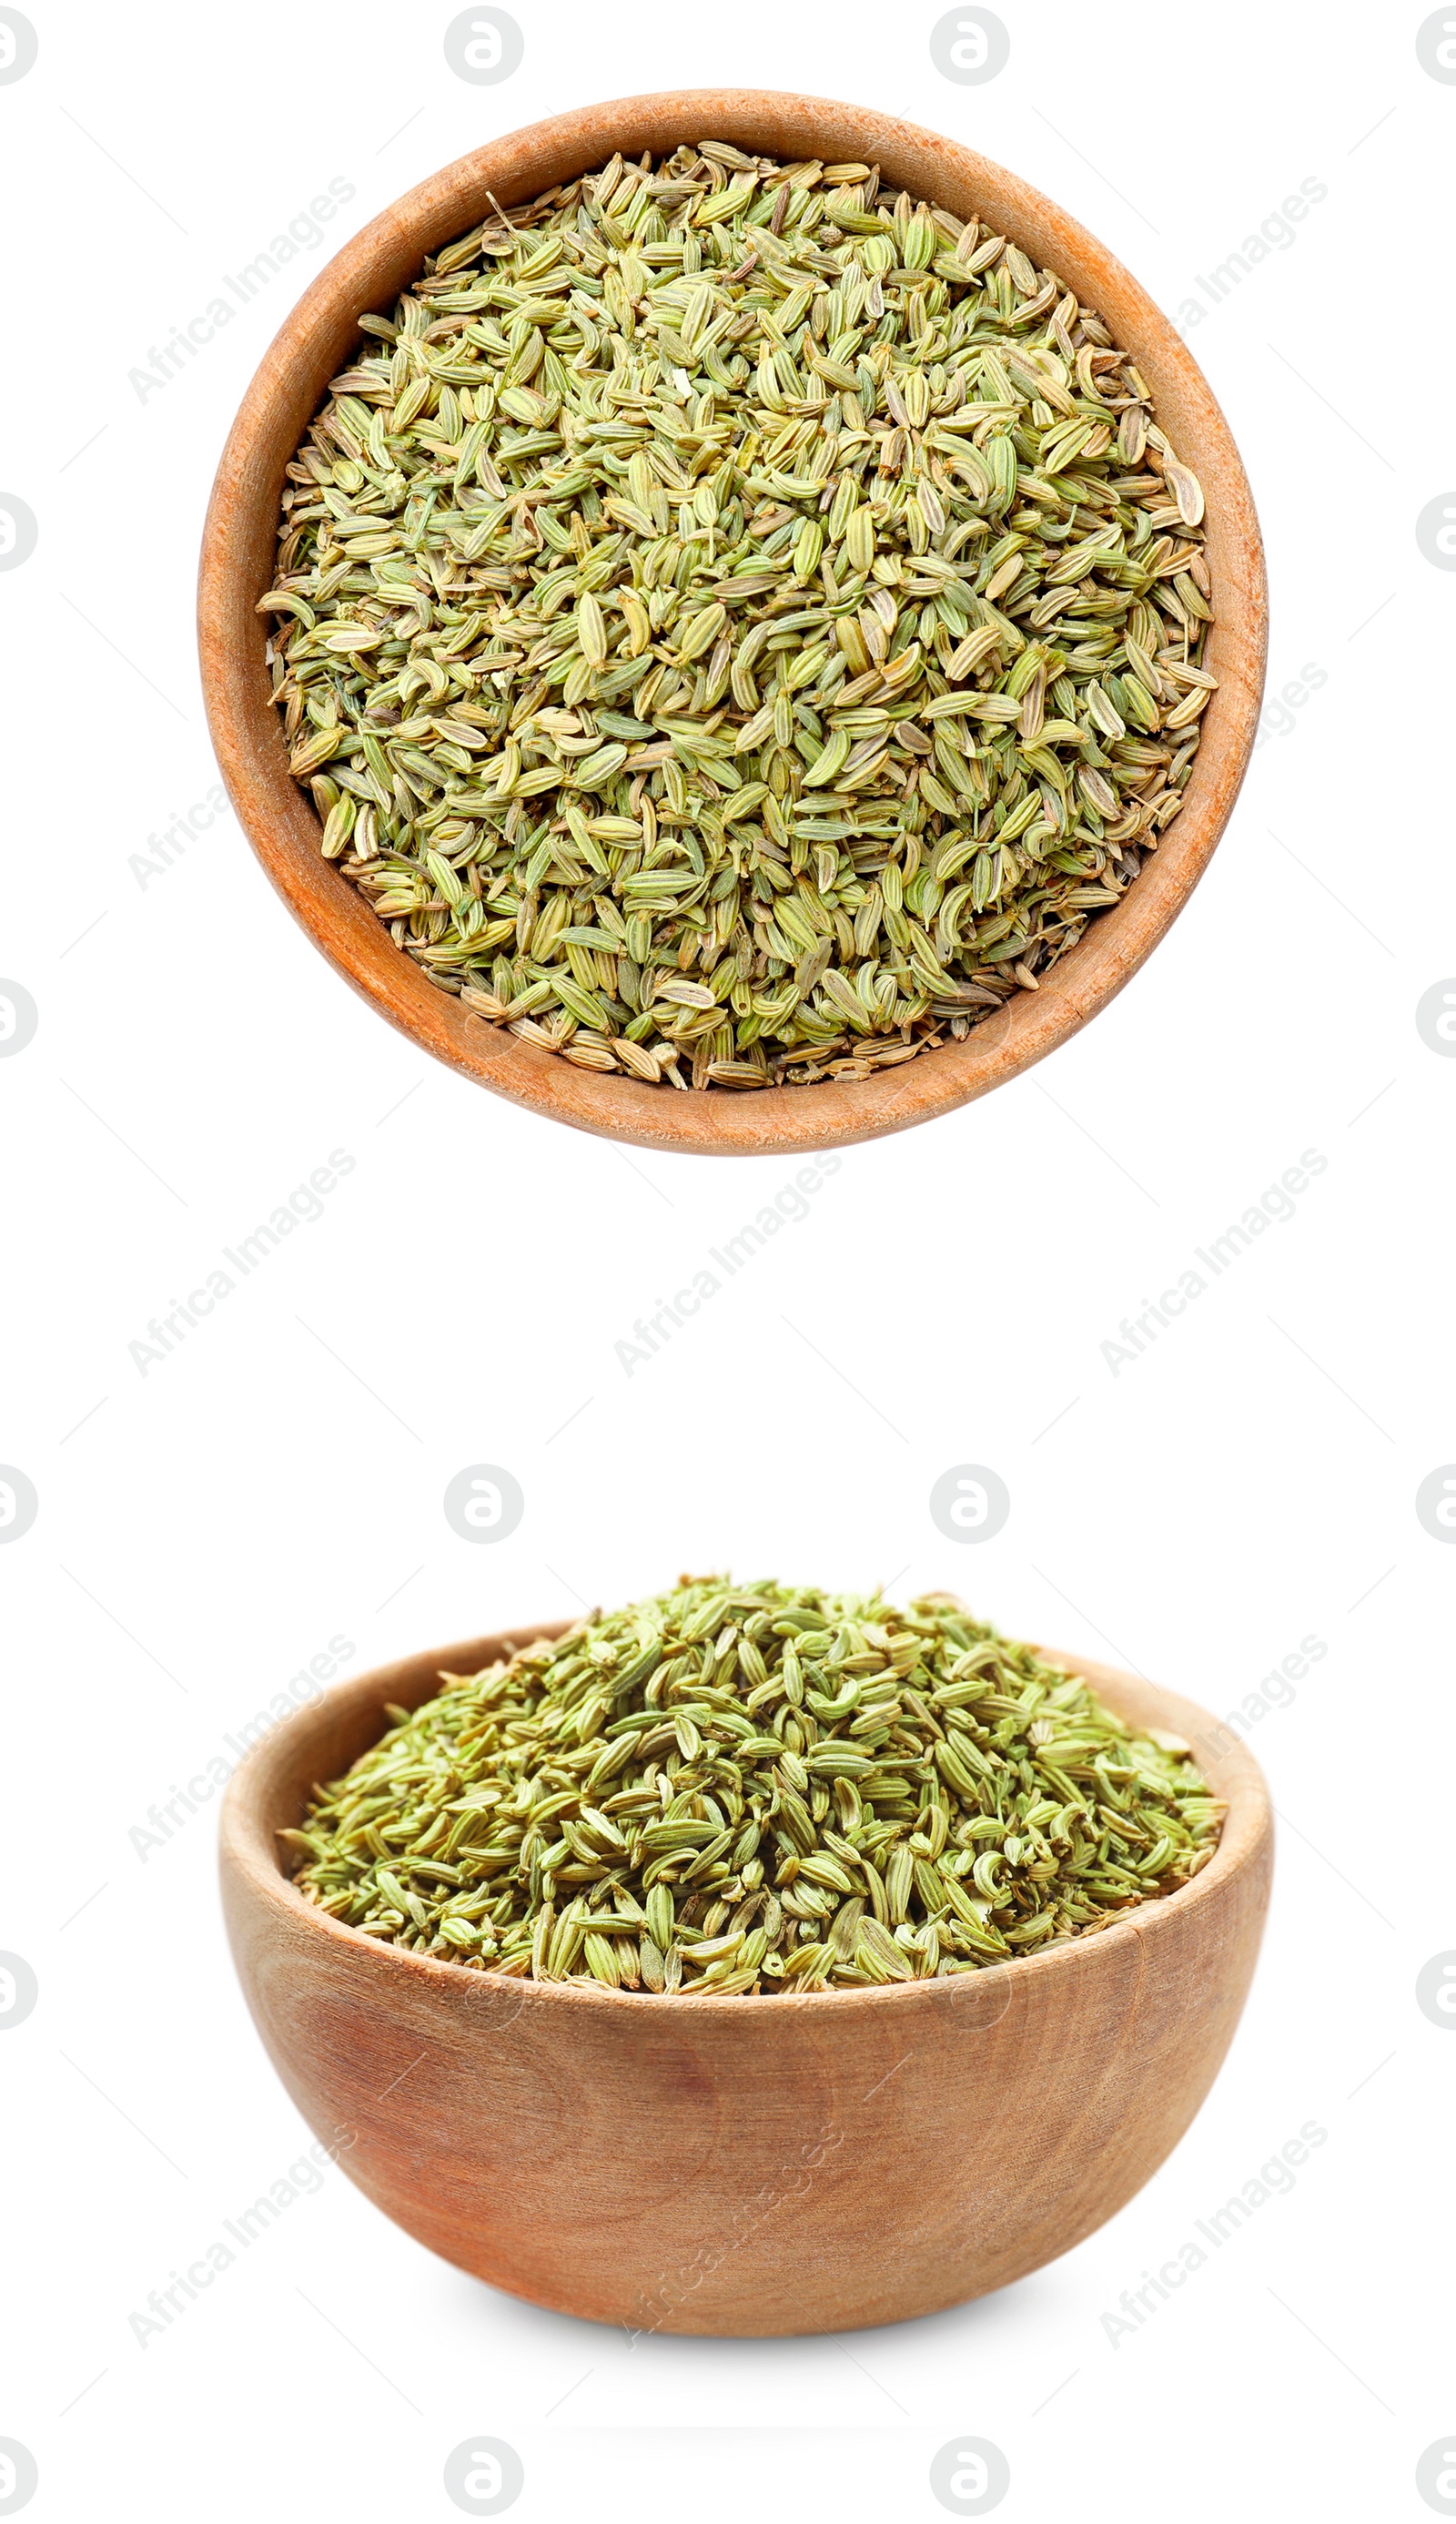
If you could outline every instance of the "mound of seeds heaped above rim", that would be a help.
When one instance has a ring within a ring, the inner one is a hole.
[[[1211,610],[1200,485],[1154,424],[1146,384],[1098,317],[1008,239],[898,194],[863,166],[778,165],[709,140],[659,163],[611,165],[492,218],[434,257],[391,316],[364,315],[362,342],[287,471],[269,657],[296,778],[312,788],[330,856],[426,975],[483,1016],[584,1066],[680,1086],[750,1089],[867,1074],[968,1030],[1039,978],[1128,886],[1181,805],[1213,679],[1199,663]]]
[[[1086,1687],[937,1594],[898,1611],[879,1597],[685,1577],[676,1590],[584,1622],[472,1676],[442,1675],[443,1691],[412,1714],[391,1709],[391,1731],[315,1801],[302,1829],[284,1831],[306,1898],[367,1935],[482,1970],[642,1991],[740,1995],[861,1986],[977,1970],[1104,1928],[1130,1908],[1176,1891],[1213,1857],[1223,1814],[1177,1736],[1124,1726]]]

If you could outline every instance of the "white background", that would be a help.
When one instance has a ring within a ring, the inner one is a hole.
[[[1012,2465],[1007,2518],[1418,2517],[1417,2458],[1456,2418],[1448,2334],[1451,2037],[1415,2005],[1417,1969],[1456,1942],[1450,1869],[1450,1552],[1416,1521],[1416,1484],[1456,1453],[1447,1352],[1451,1065],[1417,1036],[1416,1001],[1456,967],[1448,748],[1455,577],[1421,557],[1414,520],[1452,482],[1449,169],[1456,91],[1421,69],[1415,9],[1005,7],[1011,61],[990,86],[951,85],[930,62],[931,9],[527,7],[524,66],[502,87],[466,87],[443,59],[448,8],[35,4],[37,66],[0,93],[0,219],[8,317],[0,483],[39,519],[35,556],[0,580],[6,778],[0,968],[37,1002],[35,1041],[0,1065],[7,1328],[0,1454],[35,1483],[38,1520],[0,1556],[6,1636],[0,1943],[36,1971],[40,2004],[3,2037],[5,2316],[0,2423],[40,2464],[37,2518],[445,2517],[444,2457],[472,2429],[507,2438],[527,2464],[521,2517],[933,2514],[929,2456],[958,2430],[993,2439]],[[191,586],[208,484],[236,404],[276,324],[342,236],[461,151],[544,114],[640,88],[728,80],[872,100],[1010,164],[1099,232],[1172,313],[1308,176],[1329,196],[1189,332],[1244,452],[1270,547],[1273,694],[1311,666],[1326,679],[1272,719],[1213,870],[1149,968],[1077,1042],[986,1103],[863,1149],[662,1354],[628,1378],[613,1344],[788,1179],[789,1166],[629,1153],[527,1117],[433,1065],[358,1001],[287,919],[228,815],[144,887],[129,861],[215,781],[194,665]],[[1245,2021],[1198,2122],[1144,2192],[1071,2256],[986,2302],[893,2331],[792,2343],[625,2339],[494,2295],[397,2233],[337,2171],[145,2349],[127,2320],[308,2143],[250,2025],[222,1942],[210,1806],[142,1861],[130,1830],[336,1635],[349,1672],[432,1642],[614,1600],[715,1567],[848,1584],[951,1585],[1009,1629],[1135,1667],[1225,1713],[1310,1633],[1328,1653],[1248,1730],[1284,1817],[1274,1913]],[[169,1357],[140,1374],[127,1345],[337,1147],[356,1167],[307,1224]],[[1309,2119],[1329,2132],[1297,2182],[1115,2349],[1100,2319]],[[127,376],[336,175],[356,188],[342,217],[168,386],[140,401]],[[1157,1344],[1114,1377],[1100,1345],[1309,1148],[1326,1171]],[[944,1541],[926,1510],[935,1476],[968,1459],[997,1468],[1013,1498],[1006,1529],[977,1551]],[[446,1528],[445,1481],[479,1460],[510,1467],[527,1499],[518,1532],[483,1550]]]

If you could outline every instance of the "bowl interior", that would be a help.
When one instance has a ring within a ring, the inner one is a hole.
[[[276,1834],[299,1825],[315,1789],[343,1774],[387,1729],[386,1703],[413,1710],[437,1692],[442,1672],[468,1674],[536,1639],[558,1637],[570,1625],[555,1623],[530,1626],[423,1652],[333,1686],[267,1736],[235,1773],[224,1798],[222,1829],[227,1854],[260,1889],[323,1934],[343,1940],[372,1962],[388,1961],[477,1985],[497,1977],[375,1942],[307,1902],[294,1888]],[[1142,1678],[1051,1649],[1043,1650],[1049,1664],[1083,1677],[1114,1714],[1138,1727],[1156,1727],[1183,1735],[1228,1813],[1216,1854],[1195,1878],[1174,1894],[1133,1910],[1086,1944],[1144,1933],[1159,1913],[1204,1899],[1228,1874],[1249,1863],[1270,1837],[1271,1819],[1267,1788],[1257,1764],[1244,1741],[1196,1705]],[[756,2002],[774,2007],[827,2004],[839,2008],[866,1996],[877,2001],[935,1984],[909,1983],[865,1992],[831,1991],[786,2002],[781,1996]],[[995,1967],[995,1978],[1073,1964],[1085,1941],[1074,1942]],[[626,1994],[544,1985],[551,1996],[621,2005]],[[674,1996],[670,2006],[714,2007],[712,1998]]]
[[[1205,867],[1234,803],[1251,750],[1263,686],[1266,607],[1261,542],[1248,484],[1219,407],[1182,341],[1133,277],[1080,223],[1007,170],[937,135],[863,108],[794,95],[729,88],[645,96],[590,107],[509,135],[444,169],[374,220],[317,276],[275,339],[243,405],[218,470],[205,533],[198,599],[203,679],[217,754],[245,831],[289,906],[340,971],[388,1018],[440,1059],[522,1104],[591,1131],[644,1144],[715,1153],[758,1153],[843,1144],[896,1131],[980,1095],[1055,1048],[1121,989],[1166,932]],[[1221,687],[1206,712],[1185,806],[1119,903],[1098,916],[1035,992],[1022,992],[966,1039],[866,1079],[795,1089],[689,1093],[582,1070],[485,1022],[430,984],[319,849],[318,818],[293,781],[267,673],[265,622],[253,608],[270,584],[284,468],[357,336],[360,313],[387,310],[427,255],[489,214],[492,194],[509,207],[608,159],[711,136],[782,158],[875,163],[907,191],[987,220],[1066,281],[1136,357],[1169,438],[1205,486],[1206,547],[1216,612],[1206,658]]]

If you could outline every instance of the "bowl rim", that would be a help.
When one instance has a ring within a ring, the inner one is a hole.
[[[1214,1856],[1196,1876],[1171,1894],[1135,1906],[1101,1930],[976,1971],[860,1988],[721,1997],[695,1992],[640,1993],[480,1970],[364,1935],[303,1898],[271,1841],[286,1824],[267,1824],[264,1813],[306,1742],[350,1707],[363,1713],[376,1698],[384,1733],[384,1701],[416,1707],[432,1696],[440,1672],[475,1672],[503,1652],[564,1635],[572,1622],[526,1625],[418,1653],[342,1679],[285,1719],[247,1753],[224,1788],[218,1822],[219,1869],[225,1882],[234,1875],[282,1925],[311,1930],[337,1946],[340,1968],[401,1970],[447,2001],[466,2005],[480,1992],[543,2006],[628,2009],[666,2007],[734,2021],[765,2020],[829,2009],[828,2022],[846,2022],[856,2008],[918,2001],[956,2006],[967,1989],[1005,1988],[1008,2009],[1016,1987],[1033,1975],[1069,1968],[1090,1953],[1165,1933],[1169,1922],[1271,1859],[1274,1811],[1267,1782],[1245,1740],[1237,1736],[1202,1768],[1229,1807]],[[1193,1729],[1231,1731],[1198,1705],[1142,1677],[1061,1650],[1038,1646],[1036,1653],[1107,1694],[1115,1715],[1117,1696],[1151,1702],[1174,1722],[1170,1730],[1193,1738]],[[412,1702],[398,1699],[400,1686],[422,1685]]]
[[[245,395],[220,460],[203,531],[197,619],[202,682],[215,753],[240,823],[264,868],[315,944],[352,986],[421,1049],[529,1110],[629,1144],[704,1154],[798,1153],[863,1142],[950,1111],[1012,1078],[1066,1041],[1116,995],[1163,938],[1206,867],[1227,823],[1251,754],[1263,692],[1268,613],[1261,539],[1247,480],[1227,422],[1195,361],[1156,304],[1096,237],[1027,181],[946,137],[871,109],[788,91],[710,87],[645,94],[577,108],[494,139],[427,177],[364,225],[315,277],[279,329]],[[989,210],[1099,311],[1134,352],[1182,454],[1211,492],[1206,526],[1219,608],[1208,650],[1222,671],[1182,810],[1116,906],[1098,915],[1035,992],[1021,992],[969,1035],[862,1081],[827,1080],[806,1088],[687,1092],[583,1069],[486,1022],[428,981],[319,849],[317,813],[294,782],[263,665],[266,629],[253,607],[269,583],[283,470],[357,330],[357,315],[393,298],[428,253],[471,226],[494,191],[510,205],[613,154],[679,143],[688,129],[707,127],[743,143],[875,164],[951,208]]]

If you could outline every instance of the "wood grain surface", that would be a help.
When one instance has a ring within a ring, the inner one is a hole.
[[[436,173],[368,224],[319,274],[280,330],[247,393],[219,465],[205,528],[199,582],[200,662],[214,748],[239,819],[267,872],[314,942],[357,990],[414,1042],[467,1077],[543,1115],[640,1145],[713,1153],[804,1151],[881,1137],[958,1106],[1025,1070],[1070,1037],[1123,988],[1167,931],[1205,868],[1232,810],[1251,751],[1264,682],[1267,606],[1261,540],[1249,487],[1226,421],[1189,351],[1131,274],[1078,222],[1019,177],[943,137],[861,106],[730,87],[633,97],[567,113],[495,141]],[[1149,383],[1158,419],[1206,491],[1206,549],[1217,615],[1205,660],[1221,684],[1207,711],[1184,808],[1118,905],[1097,917],[1036,992],[1022,992],[967,1038],[861,1081],[829,1081],[805,1089],[687,1092],[581,1069],[484,1021],[432,985],[320,850],[318,817],[292,778],[265,659],[267,626],[254,607],[271,584],[284,469],[356,338],[360,313],[388,310],[428,254],[489,214],[491,193],[508,207],[605,160],[712,135],[781,158],[878,163],[897,183],[1007,234],[1099,313]]]
[[[1193,1704],[1133,1676],[1049,1650],[1126,1719],[1197,1738],[1204,1771],[1231,1808],[1217,1854],[1192,1883],[1088,1939],[972,1975],[795,1997],[655,1997],[487,1975],[370,1940],[307,1903],[283,1873],[275,1832],[299,1823],[314,1784],[336,1776],[386,1729],[385,1702],[413,1707],[438,1690],[440,1671],[470,1672],[560,1624],[437,1648],[338,1685],[267,1737],[229,1782],[220,1821],[221,1890],[234,1958],[258,2029],[294,2103],[368,2199],[432,2250],[496,2286],[556,2309],[632,2329],[720,2335],[802,2334],[883,2324],[961,2303],[1038,2268],[1094,2230],[1146,2181],[1187,2128],[1214,2078],[1240,2014],[1259,1946],[1273,1862],[1270,1802],[1253,1756],[1221,1728]]]

